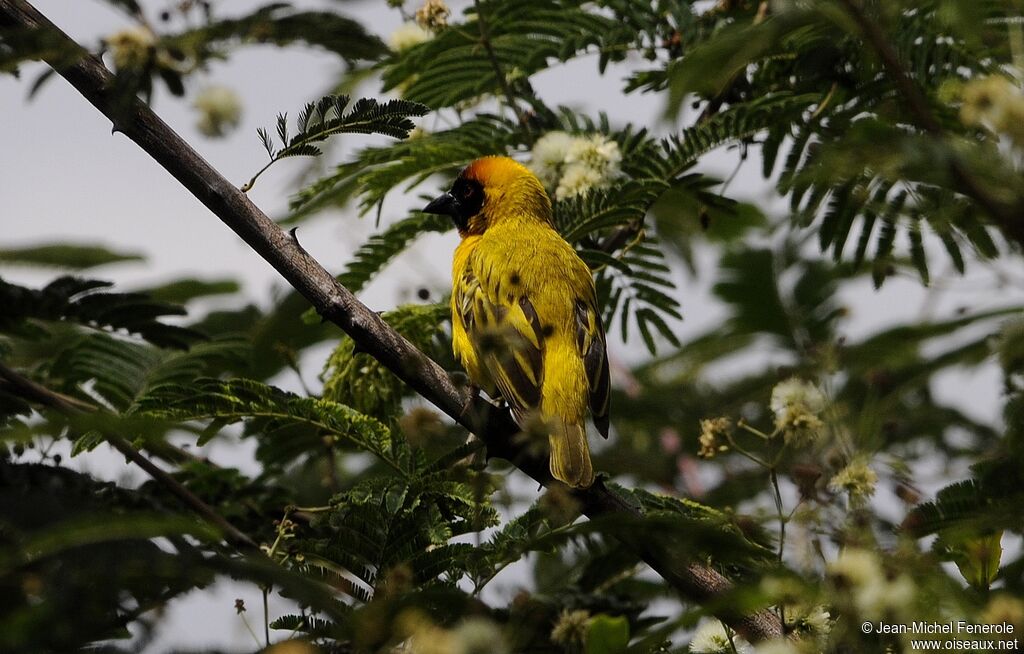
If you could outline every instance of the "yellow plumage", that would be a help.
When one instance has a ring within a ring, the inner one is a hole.
[[[454,351],[473,383],[492,396],[500,395],[508,402],[520,426],[536,415],[548,431],[551,474],[573,487],[590,487],[594,478],[585,427],[588,406],[601,433],[607,437],[609,388],[605,341],[591,270],[553,227],[550,202],[539,180],[526,168],[507,157],[487,157],[473,162],[460,174],[451,191],[433,201],[424,211],[452,215],[462,238],[453,259],[452,321]]]

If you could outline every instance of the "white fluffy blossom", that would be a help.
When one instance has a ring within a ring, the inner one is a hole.
[[[564,646],[580,646],[585,645],[591,617],[587,610],[571,610],[565,609],[561,613],[551,632],[551,641]]]
[[[828,565],[828,572],[837,587],[841,588],[846,596],[850,597],[854,606],[861,616],[875,619],[883,617],[888,613],[902,611],[908,607],[914,598],[915,588],[912,580],[907,575],[900,575],[892,579],[887,578],[880,560],[873,552],[857,548],[847,548],[842,551],[837,559]]]
[[[855,595],[858,610],[866,617],[880,617],[888,613],[901,611],[907,608],[914,599],[915,587],[911,578],[905,575],[901,575],[892,580],[886,580],[882,583],[867,586],[859,590]]]
[[[963,101],[960,112],[961,121],[968,126],[982,126],[1008,135],[1019,145],[1024,145],[1024,92],[1009,79],[999,74],[969,80],[963,87],[961,96]]]
[[[222,86],[212,86],[206,88],[199,93],[195,99],[193,105],[199,112],[197,127],[205,136],[216,137],[224,135],[239,124],[242,112],[242,104],[240,98],[232,89]]]
[[[612,172],[617,173],[621,158],[618,142],[608,139],[604,134],[594,134],[588,137],[578,137],[572,140],[565,157],[566,164],[580,164],[603,173]]]
[[[775,425],[783,434],[787,441],[807,442],[815,440],[824,426],[819,416],[825,408],[825,398],[819,389],[814,385],[797,378],[790,378],[778,384],[773,388],[770,401],[770,407],[775,416]]]
[[[869,467],[864,459],[856,458],[832,477],[828,484],[829,488],[835,492],[847,492],[852,504],[863,505],[874,493],[878,478],[877,474]]]
[[[553,131],[542,136],[534,145],[531,155],[530,167],[548,190],[558,199],[585,195],[594,188],[608,187],[620,173],[621,154],[618,143],[601,134],[593,134],[586,136],[573,136],[561,131]]]
[[[500,627],[492,621],[481,617],[470,617],[461,622],[450,632],[454,642],[453,652],[459,654],[507,654],[509,648]]]
[[[391,49],[397,52],[403,52],[421,43],[423,43],[433,38],[433,34],[430,30],[425,29],[415,22],[406,22],[395,30],[390,36],[388,41]]]
[[[721,654],[733,652],[728,633],[723,624],[717,619],[703,620],[698,626],[688,648],[695,654]],[[749,652],[749,647],[738,638],[734,636],[733,640],[738,652]]]
[[[832,626],[831,614],[821,605],[811,607],[807,612],[797,611],[794,621],[797,629],[818,636],[823,636],[830,633]]]
[[[592,189],[603,185],[604,179],[599,171],[584,165],[573,164],[567,167],[564,172],[555,191],[555,198],[559,200],[585,195]]]
[[[857,548],[847,548],[842,550],[837,558],[828,565],[828,571],[831,576],[840,580],[845,585],[849,585],[853,587],[860,587],[878,583],[884,579],[884,574],[878,557],[872,552]]]
[[[546,188],[551,189],[556,187],[564,166],[565,158],[574,138],[564,131],[551,131],[540,137],[534,144],[531,154],[530,168]]]
[[[415,18],[417,24],[426,29],[436,33],[447,27],[449,15],[452,13],[443,0],[426,0],[419,10],[416,11]]]
[[[822,605],[802,604],[793,604],[785,606],[785,616],[788,628],[794,636],[809,643],[811,642],[824,643],[832,628],[832,621],[830,612]]]
[[[151,55],[157,40],[155,34],[146,26],[133,26],[117,32],[107,37],[105,41],[111,51],[115,68],[119,70],[140,69]]]
[[[824,396],[814,385],[794,377],[781,382],[774,387],[771,394],[770,407],[777,417],[783,414],[787,408],[796,405],[802,405],[809,411],[816,414],[824,410],[825,402]]]

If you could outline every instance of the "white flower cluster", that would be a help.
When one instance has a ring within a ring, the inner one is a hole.
[[[426,29],[436,33],[447,27],[449,15],[452,13],[443,0],[426,0],[422,7],[416,11],[415,18],[417,24]]]
[[[770,407],[775,416],[775,427],[783,433],[787,442],[810,442],[816,439],[824,425],[819,417],[825,407],[825,398],[819,389],[814,385],[797,378],[791,378],[778,384],[773,388],[770,401]]]
[[[421,43],[428,41],[434,37],[434,33],[426,29],[413,21],[409,21],[398,27],[390,36],[388,40],[391,49],[399,53],[403,52]]]
[[[870,551],[858,548],[847,548],[842,551],[836,560],[828,565],[828,572],[835,586],[842,591],[839,596],[850,598],[854,607],[863,618],[879,619],[891,613],[903,611],[910,607],[914,597],[915,589],[913,582],[907,574],[901,574],[891,579],[887,576],[877,555]]]
[[[756,654],[779,653],[787,652],[791,654],[821,650],[832,628],[831,613],[823,605],[806,602],[806,588],[794,579],[769,575],[760,581],[761,590],[771,603],[784,608],[787,637],[779,641],[768,641],[776,644],[761,643],[756,649]]]
[[[1024,147],[1024,92],[1009,79],[1000,75],[993,75],[968,81],[963,87],[961,95],[963,103],[960,110],[961,121],[967,126],[979,126],[1005,134],[1019,146]]]
[[[749,645],[737,636],[733,636],[732,642],[722,622],[716,619],[707,619],[699,623],[689,645],[690,651],[695,654],[729,654],[735,651],[745,653],[750,651]]]
[[[405,631],[409,632],[409,638],[392,652],[406,654],[507,654],[509,650],[503,633],[497,624],[484,618],[474,617],[467,618],[450,629],[438,626],[422,615],[411,613],[404,613],[399,616],[399,621]]]
[[[571,610],[565,609],[561,613],[551,633],[551,640],[568,648],[580,648],[585,645],[591,617],[587,610]]]
[[[201,133],[209,137],[218,137],[223,136],[239,124],[242,112],[242,104],[240,98],[232,89],[222,86],[211,86],[204,89],[198,94],[193,103],[194,108],[198,110],[199,114],[197,126]]]
[[[832,625],[830,613],[821,606],[787,606],[785,614],[788,628],[792,630],[787,636],[758,643],[752,654],[806,654],[823,651]]]
[[[115,68],[119,71],[137,69],[141,68],[147,61],[154,51],[157,40],[156,35],[146,26],[133,26],[117,32],[105,38],[105,42],[111,51]]]
[[[725,442],[732,427],[731,419],[723,417],[700,420],[701,433],[699,439],[699,457],[709,459],[729,449]]]
[[[544,135],[535,143],[531,153],[530,167],[547,189],[558,200],[585,195],[593,189],[610,186],[620,173],[621,154],[618,143],[601,134],[593,134],[585,136],[574,136],[562,131],[552,131]]]
[[[856,458],[837,473],[829,482],[829,488],[835,492],[844,492],[848,493],[851,503],[855,505],[863,505],[874,494],[878,479],[877,475],[867,464],[866,460],[862,458]]]
[[[798,605],[794,607],[789,607],[786,613],[787,621],[792,624],[793,632],[799,635],[804,635],[822,638],[830,633],[832,626],[831,614],[821,605]]]

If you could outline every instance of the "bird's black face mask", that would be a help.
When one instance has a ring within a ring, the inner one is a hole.
[[[465,231],[471,218],[479,213],[483,205],[484,195],[482,186],[478,181],[459,177],[454,183],[450,191],[432,200],[422,211],[428,213],[450,216],[460,232]]]

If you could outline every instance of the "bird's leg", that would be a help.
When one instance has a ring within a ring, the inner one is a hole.
[[[481,396],[481,388],[472,382],[464,372],[460,371],[448,371],[447,373],[452,383],[458,387],[465,388],[469,391],[468,397],[464,403],[458,416],[457,420],[461,421],[469,416],[472,408],[476,401]]]
[[[469,383],[467,387],[469,391],[469,396],[467,400],[464,404],[459,416],[460,420],[467,417],[472,409],[477,399],[479,399],[481,394],[481,388],[473,383]]]

